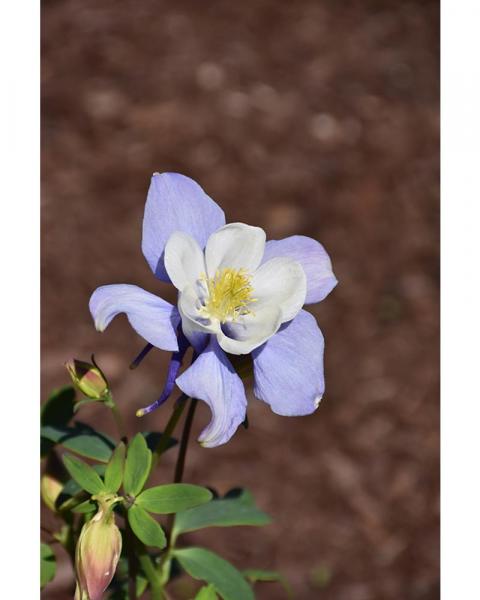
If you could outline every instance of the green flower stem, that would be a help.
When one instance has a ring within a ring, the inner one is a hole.
[[[198,401],[198,400],[192,397],[185,421],[179,451],[175,468],[173,483],[182,483],[188,445],[192,426]],[[169,541],[169,551],[173,546],[174,541],[171,534],[175,517],[175,514],[170,514],[168,518],[167,530],[170,532]]]
[[[116,404],[113,399],[113,397],[109,394],[107,398],[104,402],[107,407],[111,409],[117,428],[121,440],[127,443],[127,437],[125,425],[121,414]]]
[[[192,397],[182,433],[181,441],[175,469],[173,483],[179,483],[182,481],[188,444],[192,425],[198,401]],[[165,575],[164,570],[169,568],[168,563],[171,558],[171,552],[175,541],[172,537],[171,532],[172,532],[175,515],[171,514],[168,518],[167,531],[170,532],[168,545],[166,551],[163,555],[159,565],[158,572]],[[183,394],[182,399],[184,400],[182,410],[189,398]],[[164,583],[168,583],[168,576],[166,576]]]
[[[190,434],[193,421],[198,400],[192,397],[183,430],[179,452],[176,464],[173,483],[178,483],[182,482],[185,462],[189,439]]]
[[[168,446],[171,436],[177,425],[189,398],[186,394],[182,394],[176,401],[174,409],[155,449],[154,453],[152,466],[155,466],[158,462],[159,458]]]

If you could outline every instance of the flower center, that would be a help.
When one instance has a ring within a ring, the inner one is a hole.
[[[252,297],[253,291],[250,281],[252,277],[243,269],[237,270],[229,268],[225,268],[217,271],[214,277],[210,278],[202,275],[201,279],[206,285],[208,293],[208,297],[201,311],[205,316],[218,318],[222,323],[233,320],[234,321],[240,316],[251,314],[248,305],[257,300]]]

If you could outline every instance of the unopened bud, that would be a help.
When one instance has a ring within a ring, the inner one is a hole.
[[[63,484],[49,474],[46,474],[41,477],[40,489],[41,491],[41,496],[43,500],[49,509],[56,512],[55,503],[63,488]]]
[[[87,600],[101,600],[103,594],[113,578],[121,552],[122,544],[122,538],[119,530],[115,523],[114,514],[112,508],[112,499],[104,501],[99,499],[100,507],[96,515],[83,526],[76,548],[76,559],[77,591],[79,598]]]
[[[74,385],[78,389],[87,397],[94,400],[103,400],[109,393],[108,383],[104,375],[98,367],[92,364],[75,359],[69,359],[65,364]]]

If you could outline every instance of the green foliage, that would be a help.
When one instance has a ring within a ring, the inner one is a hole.
[[[46,426],[61,427],[67,424],[72,418],[74,413],[75,395],[75,389],[71,386],[67,386],[56,390],[52,391],[48,399],[41,408],[41,425]]]
[[[122,441],[117,447],[112,455],[105,472],[105,476],[104,480],[106,489],[110,492],[115,493],[118,491],[122,483],[123,477],[125,458],[125,454],[126,450],[125,445]]]
[[[163,549],[166,545],[166,537],[159,523],[142,508],[134,504],[128,509],[128,521],[132,530],[139,540],[148,546],[154,546]]]
[[[212,585],[209,585],[202,587],[198,592],[194,600],[217,600],[218,598],[217,593],[216,595],[215,589]]]
[[[193,547],[174,551],[174,555],[188,574],[195,579],[199,579],[205,581],[213,586],[217,593],[225,600],[254,600],[254,595],[251,588],[241,573],[231,564],[216,554],[208,550],[201,548]]]
[[[75,394],[74,387],[68,386],[52,391],[48,399],[41,408],[41,427],[64,427],[70,420],[74,414]],[[45,457],[55,444],[46,438],[41,437],[41,456]]]
[[[73,479],[69,479],[65,484],[58,499],[56,503],[57,507],[61,507],[62,504],[68,499],[78,494],[84,489]],[[94,470],[100,477],[104,476],[106,465],[104,464],[99,464],[97,465],[92,465]]]
[[[162,514],[166,514],[173,513],[203,504],[210,501],[212,497],[211,493],[207,488],[189,484],[168,484],[150,488],[142,492],[136,500],[136,504],[153,513]]]
[[[41,428],[41,436],[45,439],[60,445],[77,454],[101,462],[108,462],[112,454],[115,443],[110,437],[103,433],[96,431],[87,425],[80,423],[75,423],[74,427],[46,425]]]
[[[71,455],[65,455],[63,458],[64,464],[71,476],[81,488],[93,495],[106,491],[105,486],[99,475],[91,466],[79,459]]]
[[[56,570],[56,561],[55,556],[51,548],[48,544],[41,543],[40,550],[40,585],[42,588],[54,578]]]
[[[285,590],[288,598],[292,598],[292,591],[290,586],[286,578],[279,573],[275,571],[262,570],[256,569],[250,569],[242,571],[244,575],[251,583],[262,582],[276,582],[280,583]]]
[[[126,493],[135,497],[141,491],[149,475],[152,462],[152,453],[148,448],[144,437],[138,432],[129,444],[125,466],[124,479],[124,488]]]
[[[213,526],[221,527],[246,525],[255,526],[261,526],[269,524],[271,520],[269,516],[257,508],[250,493],[245,490],[237,498],[230,498],[216,499],[207,504],[181,512],[176,515],[173,531],[174,538],[179,534]]]

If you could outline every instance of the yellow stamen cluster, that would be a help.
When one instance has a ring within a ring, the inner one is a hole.
[[[206,315],[217,318],[223,323],[230,320],[235,321],[239,316],[243,316],[251,313],[248,307],[250,303],[257,301],[252,297],[253,289],[250,283],[251,276],[243,269],[237,270],[229,268],[225,268],[221,270],[218,270],[213,278],[201,277],[207,287],[208,293],[208,297],[202,311]]]

